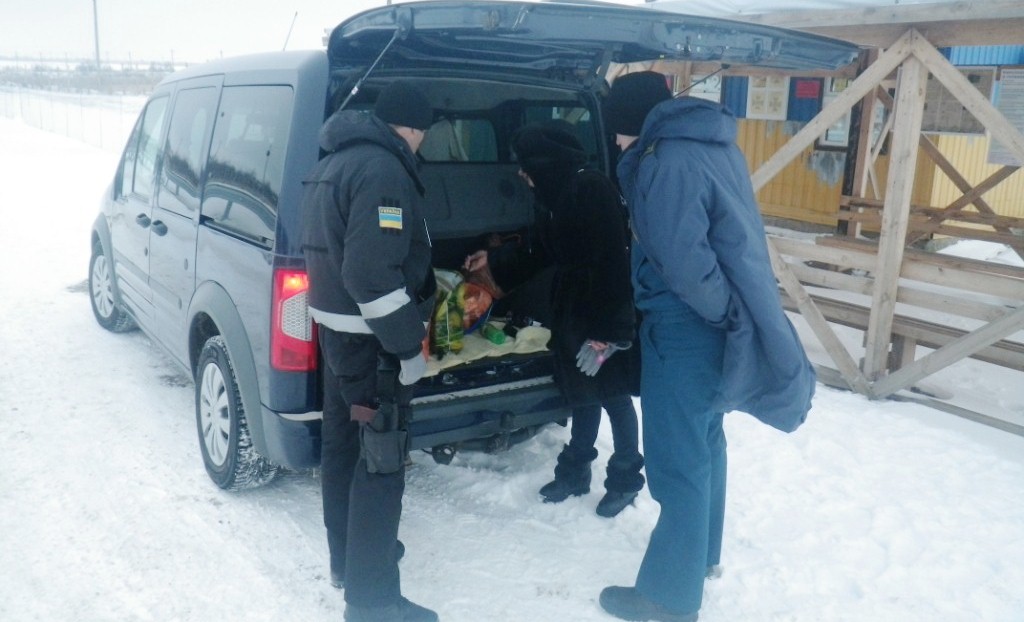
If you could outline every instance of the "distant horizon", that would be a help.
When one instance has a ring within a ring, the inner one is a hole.
[[[348,0],[333,6],[320,0],[222,0],[216,3],[205,3],[198,0],[97,0],[100,64],[113,64],[171,62],[175,64],[194,64],[225,57],[278,50],[321,49],[324,33],[356,13],[387,4],[387,0]],[[0,8],[0,60],[96,63],[93,4],[92,0],[36,0],[17,7]]]

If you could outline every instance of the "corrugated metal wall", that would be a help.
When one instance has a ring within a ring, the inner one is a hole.
[[[1009,65],[1024,64],[1024,45],[999,45],[997,46],[978,46],[941,48],[940,52],[949,59],[952,64],[960,66]]]
[[[836,225],[846,156],[843,151],[819,150],[809,147],[757,193],[762,214],[823,225]],[[803,127],[803,123],[739,119],[737,143],[746,157],[750,172],[754,171],[785,144],[789,138]],[[913,204],[930,204],[936,167],[924,153],[919,156],[912,200]],[[876,164],[880,189],[884,192],[888,163],[888,156],[880,156]]]
[[[818,224],[835,225],[841,190],[845,154],[838,151],[820,152],[810,147],[757,193],[763,214]],[[785,144],[804,124],[795,122],[765,121],[739,119],[738,145],[745,155],[750,170],[754,171]]]
[[[956,168],[972,185],[978,184],[1002,167],[986,163],[990,140],[987,136],[932,135],[933,141]],[[1024,173],[1019,170],[983,196],[986,201],[999,215],[1024,218]],[[961,197],[963,193],[942,173],[934,175],[931,193],[931,204],[938,207],[945,207]]]

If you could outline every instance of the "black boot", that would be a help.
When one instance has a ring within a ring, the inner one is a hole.
[[[403,597],[399,597],[398,601],[391,605],[380,607],[363,607],[350,604],[346,605],[344,620],[348,622],[438,622],[439,618],[436,612],[416,604]]]
[[[562,502],[570,496],[579,496],[589,493],[592,474],[590,465],[597,455],[597,450],[593,448],[581,451],[576,450],[569,445],[565,445],[558,457],[555,472],[555,479],[541,488],[539,492],[545,502],[556,503]]]
[[[615,453],[609,460],[605,483],[606,493],[599,503],[596,512],[600,516],[608,518],[616,516],[627,506],[633,503],[638,493],[644,486],[645,480],[640,471],[644,464],[643,457],[638,454],[630,457],[624,457]]]

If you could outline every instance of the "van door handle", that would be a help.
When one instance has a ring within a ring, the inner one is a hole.
[[[149,227],[151,223],[151,220],[145,213],[141,213],[136,216],[135,222],[140,226],[144,228]]]
[[[160,236],[164,235],[169,231],[166,225],[162,221],[156,220],[158,221],[153,221],[151,231]]]

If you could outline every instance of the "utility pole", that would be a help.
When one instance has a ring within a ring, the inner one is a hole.
[[[94,16],[94,29],[95,51],[96,68],[98,72],[101,68],[100,49],[99,40],[98,21],[97,0],[93,0]]]

